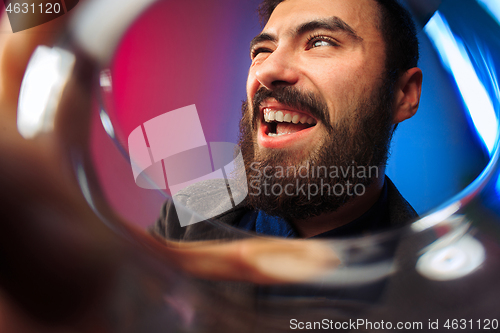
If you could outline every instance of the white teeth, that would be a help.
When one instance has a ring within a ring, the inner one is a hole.
[[[276,113],[275,120],[279,122],[283,122],[284,118],[283,112],[281,111],[277,111]]]
[[[268,133],[268,136],[273,137],[278,137],[283,135],[287,135],[287,133],[279,133],[281,134],[273,133]]]
[[[279,122],[284,122],[296,124],[300,123],[313,125],[317,123],[313,118],[306,115],[299,114],[295,112],[285,111],[272,111],[267,107],[264,111],[264,119],[266,122],[270,122],[274,121]]]
[[[270,111],[268,114],[268,121],[274,121],[275,119],[275,111]]]

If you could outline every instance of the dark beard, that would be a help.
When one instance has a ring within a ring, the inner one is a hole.
[[[358,103],[353,110],[347,110],[339,121],[332,124],[329,120],[329,113],[325,102],[312,94],[305,94],[290,85],[271,91],[261,87],[254,97],[253,114],[249,110],[247,103],[243,103],[243,115],[240,125],[240,145],[245,165],[245,170],[249,187],[249,194],[246,201],[250,207],[262,210],[270,215],[279,216],[289,220],[301,220],[337,210],[350,200],[357,196],[379,176],[378,169],[386,164],[389,152],[389,147],[393,132],[392,119],[392,84],[385,81],[372,97]],[[322,145],[310,152],[306,158],[297,159],[295,155],[286,150],[260,149],[255,141],[256,117],[260,117],[259,104],[268,97],[273,97],[280,103],[309,112],[326,126],[327,135]],[[332,178],[332,171],[336,167],[339,172]]]

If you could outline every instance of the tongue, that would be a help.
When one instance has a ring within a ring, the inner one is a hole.
[[[300,124],[286,123],[277,123],[276,132],[278,134],[292,134],[297,132],[308,128],[312,126],[308,124],[304,124],[298,123]]]

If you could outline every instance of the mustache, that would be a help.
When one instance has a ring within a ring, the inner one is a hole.
[[[255,120],[260,116],[259,112],[260,106],[266,99],[273,98],[279,103],[283,104],[291,108],[307,112],[316,118],[320,122],[324,124],[329,132],[333,131],[333,126],[331,125],[328,107],[325,101],[320,97],[311,92],[303,92],[292,86],[280,86],[273,90],[270,90],[264,87],[258,89],[253,98],[253,115]]]

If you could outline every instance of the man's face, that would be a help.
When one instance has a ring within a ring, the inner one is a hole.
[[[386,76],[384,42],[378,28],[379,14],[376,2],[372,0],[286,0],[277,6],[263,30],[251,43],[252,64],[249,71],[247,86],[247,100],[242,121],[242,152],[247,163],[256,162],[261,170],[278,166],[336,166],[340,167],[357,166],[379,166],[385,162],[392,129],[391,104],[391,91]],[[312,215],[317,215],[324,211],[335,210],[351,198],[345,196],[333,198],[317,198],[311,201],[280,194],[273,197],[251,198],[256,207],[291,218],[311,217],[311,206],[317,210]],[[327,180],[332,184],[350,181],[368,184],[371,180],[367,179],[358,180],[345,178]],[[269,180],[282,187],[294,180],[289,177]],[[292,212],[298,204],[310,209]],[[247,170],[247,174],[256,170],[255,165]],[[309,183],[320,182],[308,178],[305,182]]]
[[[377,27],[379,14],[376,2],[372,0],[286,0],[278,5],[272,14],[262,33],[253,40],[251,49],[252,61],[247,82],[247,99],[251,107],[256,93],[262,87],[272,90],[287,85],[305,93],[312,93],[328,107],[328,114],[323,116],[311,114],[308,110],[295,109],[277,102],[271,98],[263,101],[259,106],[256,137],[259,150],[274,149],[284,149],[298,157],[302,157],[322,143],[329,127],[321,120],[326,120],[333,124],[348,116],[357,102],[367,99],[382,83],[385,72],[385,62],[384,41]],[[278,136],[268,135],[269,130],[276,132],[275,128],[269,128],[264,121],[264,114],[274,113],[275,120],[279,111],[283,112],[283,121],[292,117],[292,124],[298,120],[300,124],[311,120],[315,126],[305,129],[306,125],[279,126],[278,131],[291,134]]]

